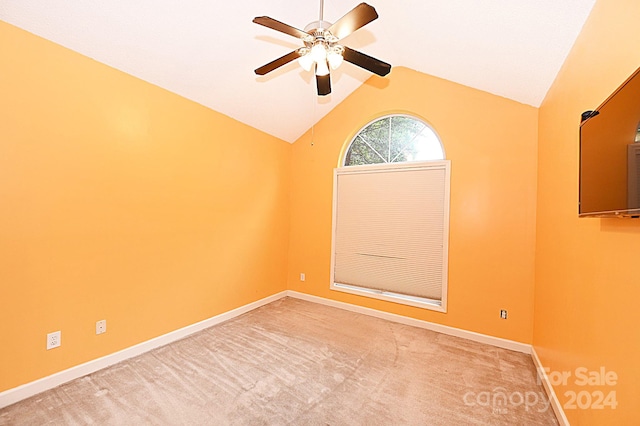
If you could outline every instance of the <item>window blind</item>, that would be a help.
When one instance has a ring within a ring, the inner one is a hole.
[[[381,168],[360,167],[338,168],[335,176],[334,249],[333,278],[335,283],[441,301],[443,293],[443,286],[446,282],[447,266],[449,161],[441,161],[418,167],[414,165],[392,165]]]

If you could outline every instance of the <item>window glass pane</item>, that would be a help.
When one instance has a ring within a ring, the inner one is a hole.
[[[423,161],[437,159],[444,159],[444,154],[441,143],[435,133],[430,128],[425,126],[423,130],[419,133],[403,152],[406,156],[404,161]]]
[[[400,155],[406,148],[411,149],[412,143],[416,137],[426,126],[425,124],[413,118],[405,116],[395,116],[390,118],[391,122],[390,142],[391,162],[396,162],[411,161],[406,159],[404,155]]]
[[[385,161],[380,156],[359,137],[358,137],[351,146],[347,153],[345,163],[349,165],[360,165],[382,163]]]
[[[357,139],[359,143],[366,143],[381,157],[379,162],[389,162],[388,158],[389,136],[389,119],[385,118],[374,122],[369,125],[359,132]]]
[[[439,139],[433,130],[422,121],[406,115],[393,115],[384,117],[374,121],[363,128],[356,136],[350,145],[344,160],[344,166],[385,163],[396,163],[412,161],[439,160],[444,159],[444,151]]]

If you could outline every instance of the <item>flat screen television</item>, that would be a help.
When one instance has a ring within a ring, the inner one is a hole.
[[[583,112],[580,129],[579,217],[611,217],[640,218],[640,69],[638,69],[611,95],[594,111]]]

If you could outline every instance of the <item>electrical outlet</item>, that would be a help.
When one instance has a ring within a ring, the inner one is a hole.
[[[96,322],[96,333],[97,335],[102,334],[106,332],[106,320],[100,320]]]
[[[500,318],[503,319],[507,319],[507,310],[500,310]]]
[[[305,273],[300,273],[300,281],[304,282],[306,277],[305,278]]]
[[[47,345],[46,349],[48,350],[61,346],[61,331],[55,331],[57,332],[48,333],[47,336]]]

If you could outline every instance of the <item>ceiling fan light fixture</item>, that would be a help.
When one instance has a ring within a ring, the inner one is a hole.
[[[327,53],[326,46],[321,42],[317,42],[311,49],[311,56],[316,63],[319,63],[325,61],[327,57]]]
[[[326,30],[324,32],[324,38],[327,42],[331,44],[336,43],[339,41],[337,37],[332,34],[331,33],[330,31]]]
[[[342,51],[339,49],[332,48],[328,53],[327,55],[327,59],[332,70],[336,70],[342,63],[344,59],[342,55]]]
[[[314,60],[310,52],[310,49],[306,48],[302,48],[298,50],[298,52],[300,56],[298,60],[299,65],[306,71],[310,71],[312,69],[314,62]]]
[[[329,74],[329,67],[326,60],[321,60],[323,61],[316,62],[316,73],[315,71],[316,76],[325,76]]]

